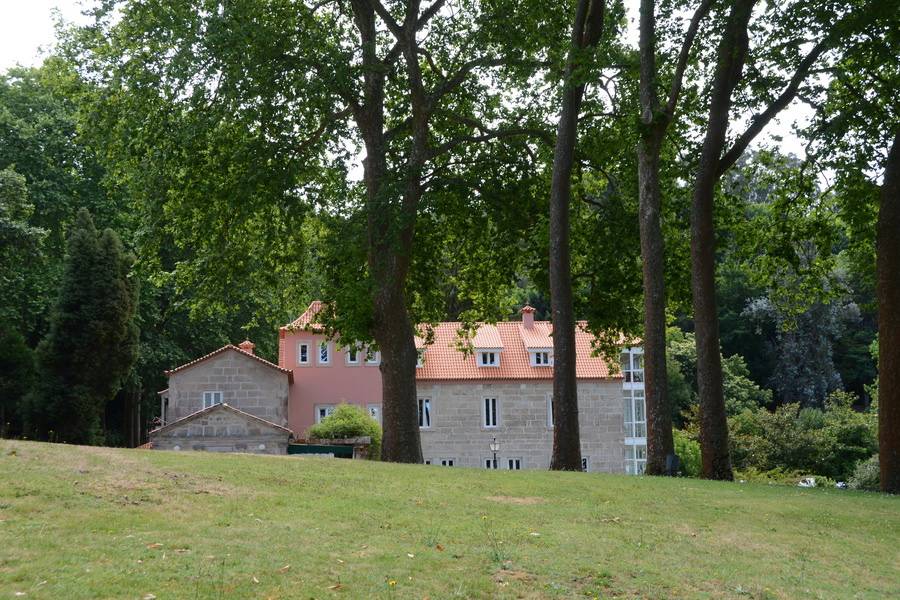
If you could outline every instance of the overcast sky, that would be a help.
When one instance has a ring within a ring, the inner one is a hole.
[[[86,22],[81,14],[84,6],[94,6],[97,0],[0,0],[0,72],[18,64],[29,66],[38,66],[54,42],[54,11],[58,11],[65,21]],[[781,135],[783,139],[781,146],[783,152],[792,152],[799,155],[803,154],[803,144],[791,133],[790,124],[796,119],[806,120],[810,111],[795,104],[784,112],[780,121],[774,121],[758,139],[763,143],[772,135]],[[637,38],[637,0],[627,0],[632,19],[628,34],[628,39]]]

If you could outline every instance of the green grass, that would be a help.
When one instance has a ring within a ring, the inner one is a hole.
[[[573,473],[499,472],[324,459],[105,449],[0,440],[0,598],[52,598],[406,598],[532,598],[625,597],[658,598],[900,598],[900,498],[846,491]]]

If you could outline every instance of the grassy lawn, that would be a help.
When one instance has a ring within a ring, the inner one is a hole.
[[[501,472],[321,459],[90,448],[0,440],[0,598],[71,598],[529,598],[618,597],[663,598],[900,598],[900,498],[846,491],[573,473]]]

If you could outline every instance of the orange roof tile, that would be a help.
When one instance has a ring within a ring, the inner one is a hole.
[[[551,336],[552,330],[552,324],[547,321],[536,321],[531,329],[519,324],[519,335],[525,348],[532,349],[544,349],[553,347],[553,341]]]
[[[477,349],[502,349],[504,346],[500,333],[496,325],[488,324],[481,324],[478,328],[472,340],[472,346]]]
[[[502,348],[499,367],[478,367],[474,355],[466,355],[457,348],[457,331],[461,324],[457,322],[444,322],[436,325],[434,343],[426,348],[424,366],[416,369],[416,380],[449,380],[552,379],[553,367],[531,367],[530,354],[520,334],[521,322],[501,322],[492,327],[496,330]],[[591,335],[584,330],[585,322],[579,322],[576,332],[576,349],[577,357],[576,376],[580,379],[599,379],[621,376],[610,374],[608,366],[600,356],[592,356]],[[535,330],[549,333],[552,329],[550,322],[539,321],[535,324]]]
[[[318,313],[321,312],[325,305],[323,301],[315,300],[309,306],[305,312],[292,322],[281,328],[289,330],[301,329],[311,331],[320,331],[324,328],[315,322],[315,318]]]
[[[231,344],[229,344],[208,354],[170,370],[163,371],[165,375],[169,376],[175,373],[192,367],[208,359],[218,355],[228,350],[232,350],[288,375],[289,382],[293,382],[293,371],[283,368],[268,361],[252,353],[247,352]],[[167,391],[168,389],[160,393]]]

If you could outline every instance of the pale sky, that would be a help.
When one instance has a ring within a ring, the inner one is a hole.
[[[55,40],[53,11],[58,10],[64,20],[77,23],[88,22],[81,13],[85,6],[90,7],[96,5],[96,0],[0,0],[0,73],[17,64],[25,66],[38,66]],[[803,156],[803,144],[791,133],[790,124],[795,120],[806,121],[809,117],[809,108],[794,103],[782,113],[781,117],[770,124],[757,140],[764,143],[773,135],[780,134],[783,139],[780,145],[783,152],[791,152]],[[631,21],[629,25],[628,39],[637,40],[637,0],[627,1]]]

